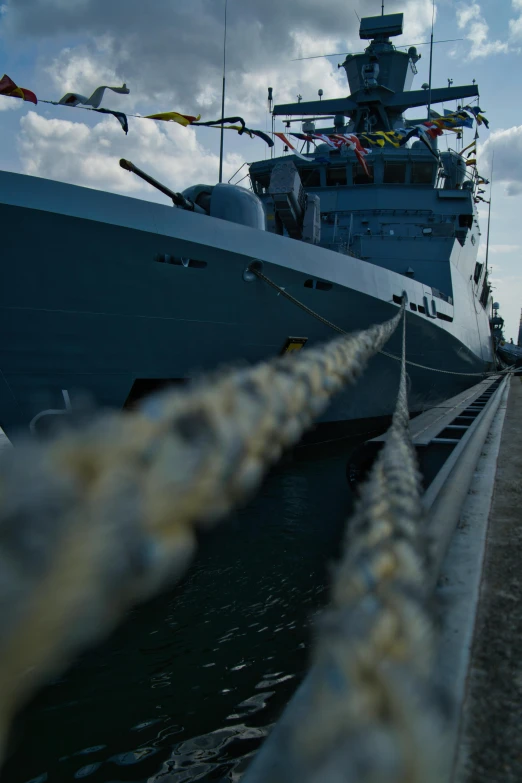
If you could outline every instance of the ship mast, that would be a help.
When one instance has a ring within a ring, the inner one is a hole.
[[[226,65],[226,46],[227,24],[227,4],[228,0],[225,0],[224,21],[224,30],[223,53],[223,64],[222,87],[221,118],[224,118],[225,98]],[[223,153],[224,131],[223,123],[221,124],[220,145],[219,168],[219,183],[222,183],[223,161]]]
[[[433,0],[432,9],[432,24],[431,28],[430,49],[429,79],[428,111],[427,116],[428,122],[430,119],[431,111],[432,89],[432,74],[433,56],[434,34],[434,27],[435,5],[435,0]]]

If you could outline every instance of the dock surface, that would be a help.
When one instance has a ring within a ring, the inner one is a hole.
[[[522,483],[522,379],[514,377],[511,382],[499,451],[487,534],[481,585],[465,699],[462,716],[458,758],[453,783],[484,783],[494,781],[513,783],[522,781],[522,734],[520,730],[520,720],[522,705]]]

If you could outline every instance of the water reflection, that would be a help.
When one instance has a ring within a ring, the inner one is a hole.
[[[43,691],[19,718],[12,737],[12,752],[4,772],[4,783],[38,783],[86,779],[93,783],[120,781],[187,781],[214,780],[237,781],[295,689],[306,668],[311,620],[326,596],[327,568],[339,546],[343,521],[352,501],[344,476],[346,454],[354,445],[346,442],[335,450],[314,449],[287,462],[270,476],[256,500],[222,526],[202,536],[198,557],[183,583],[161,597],[131,612],[125,624],[102,646],[84,655],[69,672]]]

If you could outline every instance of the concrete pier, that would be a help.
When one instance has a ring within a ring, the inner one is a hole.
[[[452,778],[454,783],[514,783],[522,780],[522,531],[522,378],[513,377],[504,403],[491,430],[476,472],[476,480],[470,491],[469,499],[447,560],[441,591],[452,604],[444,630],[446,637],[446,665],[457,679],[456,693],[462,692],[462,707],[457,722],[458,739]],[[448,655],[453,640],[455,656]]]

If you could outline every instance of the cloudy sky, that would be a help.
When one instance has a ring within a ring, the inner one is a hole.
[[[99,84],[128,85],[131,91],[127,96],[107,93],[103,106],[138,114],[174,110],[212,120],[220,115],[223,17],[224,0],[7,0],[0,7],[0,52],[3,70],[21,86],[34,90],[40,99],[58,100],[67,90],[89,95]],[[436,1],[436,39],[464,39],[435,46],[434,85],[467,84],[476,78],[481,91],[480,105],[487,113],[491,127],[480,134],[480,170],[487,176],[495,155],[490,254],[496,297],[501,302],[507,337],[517,338],[522,299],[521,234],[522,184],[522,120],[519,73],[522,53],[522,0],[482,0],[478,2]],[[219,132],[213,129],[189,129],[131,117],[127,138],[114,118],[76,109],[32,104],[0,96],[1,168],[165,202],[163,197],[117,166],[119,158],[124,156],[177,190],[198,182],[217,181]],[[273,86],[275,103],[314,99],[320,87],[326,97],[340,97],[348,93],[340,56],[296,62],[295,57],[360,50],[357,16],[380,14],[380,0],[291,0],[228,0],[227,92],[226,115],[241,114],[251,127],[268,128],[267,85]],[[411,44],[429,40],[432,0],[385,0],[386,12],[405,11],[406,31],[399,43]],[[266,157],[265,143],[226,132],[224,176],[227,181],[243,163]],[[422,46],[416,87],[427,81],[429,49]],[[481,210],[485,242],[487,212]]]

